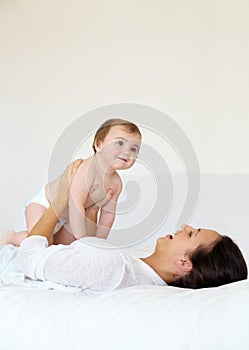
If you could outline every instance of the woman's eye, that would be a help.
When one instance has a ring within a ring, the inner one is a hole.
[[[189,233],[190,238],[191,237],[193,232],[191,230]]]

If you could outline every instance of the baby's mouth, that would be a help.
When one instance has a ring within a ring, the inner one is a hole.
[[[123,161],[126,162],[128,161],[128,158],[118,157],[118,159]]]

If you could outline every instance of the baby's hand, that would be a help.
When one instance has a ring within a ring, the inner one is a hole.
[[[106,193],[105,197],[100,200],[96,203],[95,204],[100,207],[102,207],[108,203],[112,198],[114,194],[114,190],[113,189],[109,189]]]
[[[93,229],[90,225],[88,228],[88,235],[92,235],[95,236],[96,232],[97,217],[99,209],[111,200],[113,196],[114,192],[112,189],[109,189],[106,194],[104,198],[103,198],[99,201],[91,206],[87,208],[85,208],[85,213],[86,217],[91,224],[95,224],[94,228]],[[95,189],[99,186],[97,185],[96,184]],[[93,230],[93,234],[91,234],[91,230]],[[94,190],[93,188],[93,190],[92,193]]]
[[[105,196],[93,204],[91,207],[92,208],[98,209],[106,205],[112,198],[115,192],[114,190],[110,188],[105,194]],[[99,187],[99,185],[95,185],[91,187],[90,192],[91,193]]]

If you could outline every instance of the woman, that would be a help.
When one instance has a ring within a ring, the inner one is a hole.
[[[158,238],[154,252],[150,256],[140,259],[123,250],[98,248],[87,245],[82,238],[68,245],[47,245],[53,238],[53,231],[58,220],[67,206],[70,185],[74,174],[80,162],[76,161],[61,175],[57,196],[51,205],[31,231],[28,238],[23,241],[20,247],[15,247],[15,256],[12,260],[16,269],[22,272],[28,277],[35,280],[49,281],[79,288],[93,292],[102,291],[109,291],[134,285],[152,284],[157,285],[171,285],[188,288],[200,288],[217,286],[241,280],[247,278],[247,267],[241,252],[238,247],[230,238],[208,229],[195,229],[185,224],[175,235],[168,235]],[[91,219],[96,217],[97,209],[93,207],[86,215]],[[107,193],[105,201],[111,200],[112,193]]]

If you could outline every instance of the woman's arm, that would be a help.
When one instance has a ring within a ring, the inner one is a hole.
[[[72,183],[70,191],[69,204],[69,219],[72,235],[77,239],[78,239],[87,235],[86,215],[85,208],[85,204],[87,197],[89,193],[89,188],[91,188],[93,177],[92,172],[89,165],[91,161],[88,159],[83,162],[76,173]]]
[[[58,219],[57,215],[54,210],[54,209],[51,205],[42,216],[34,226],[28,234],[28,236],[39,235],[46,237],[49,243],[49,245],[53,244],[53,237],[54,229],[57,223],[58,223]]]
[[[45,236],[48,240],[49,244],[53,244],[53,234],[54,228],[58,221],[58,219],[63,213],[67,207],[68,203],[69,194],[69,190],[74,176],[79,167],[83,160],[76,160],[68,166],[60,177],[56,197],[53,201],[50,206],[29,233],[28,236],[37,235]]]

